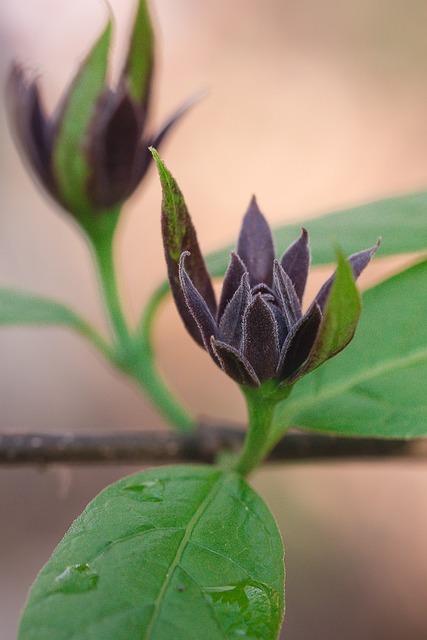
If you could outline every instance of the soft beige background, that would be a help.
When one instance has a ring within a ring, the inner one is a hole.
[[[154,125],[190,94],[204,87],[209,95],[174,131],[162,153],[185,193],[203,247],[210,251],[236,236],[244,210],[253,192],[272,224],[427,186],[427,4],[421,0],[360,0],[356,3],[336,0],[216,0],[156,0],[151,3],[156,20],[160,58],[157,68]],[[274,509],[284,534],[288,568],[286,636],[287,640],[422,640],[427,635],[427,474],[422,465],[391,464],[303,465],[262,470],[253,482]],[[2,329],[0,333],[0,429],[61,430],[164,428],[162,421],[135,389],[102,362],[87,344],[62,330]],[[88,251],[72,222],[41,195],[24,170],[11,141],[3,108],[0,117],[1,149],[0,282],[55,297],[73,306],[102,327],[103,319]],[[100,489],[132,468],[35,469],[0,469],[0,639],[14,639],[18,614],[32,580],[74,518]],[[48,104],[53,106],[70,76],[101,27],[105,14],[102,3],[84,0],[3,0],[0,10],[1,84],[11,58],[18,58],[40,72]],[[170,304],[161,314],[158,331],[159,348],[163,369],[190,408],[198,414],[243,421],[244,408],[237,390],[188,339]],[[158,227],[160,189],[153,171],[127,207],[117,248],[130,312],[135,319],[150,292],[165,275]],[[117,19],[117,45],[113,65],[116,75],[133,0],[110,2]]]

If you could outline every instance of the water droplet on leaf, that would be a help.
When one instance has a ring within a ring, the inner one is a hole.
[[[205,592],[212,601],[216,614],[231,640],[246,637],[262,639],[269,636],[271,622],[280,616],[280,597],[278,592],[256,581],[247,581],[236,584],[205,588]]]
[[[161,480],[152,480],[130,485],[123,488],[136,496],[137,496],[139,500],[151,502],[159,502],[163,501],[163,497],[165,481]]]
[[[96,588],[99,578],[97,571],[88,564],[75,564],[66,567],[64,571],[55,578],[55,591],[59,591],[63,593],[75,594],[90,591]]]

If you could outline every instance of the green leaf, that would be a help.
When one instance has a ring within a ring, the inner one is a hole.
[[[275,434],[278,438],[289,425],[353,436],[410,438],[427,435],[427,261],[423,261],[366,291],[362,298],[363,310],[354,341],[338,356],[297,383],[291,396],[278,406],[274,421]]]
[[[318,334],[309,359],[309,371],[313,370],[342,350],[351,340],[356,329],[361,309],[360,295],[353,276],[352,269],[342,252],[337,251],[338,263],[334,280],[324,311]]]
[[[0,289],[0,325],[67,325],[75,328],[79,328],[85,323],[81,318],[66,306],[58,302],[18,291],[10,289]]]
[[[65,305],[52,300],[10,289],[0,289],[0,326],[12,326],[16,325],[23,326],[64,326],[74,330],[87,339],[107,357],[111,359],[111,348],[98,333],[81,317]]]
[[[146,99],[149,89],[153,64],[154,53],[153,49],[154,45],[154,36],[146,1],[140,0],[138,6],[136,15],[127,59],[124,70],[124,75],[128,80],[128,85],[130,94],[133,99],[138,102],[142,102]]]
[[[371,245],[380,236],[382,237],[381,256],[420,251],[427,249],[427,191],[374,202],[291,225],[285,225],[275,229],[273,233],[278,254],[284,251],[287,246],[299,236],[302,225],[309,231],[313,265],[330,264],[333,260],[333,241],[339,244],[345,254],[349,255]],[[235,245],[210,254],[207,258],[207,265],[212,275],[219,276],[224,274],[229,261],[230,252]]]
[[[279,532],[272,516],[264,503],[238,474],[210,467],[183,466],[148,470],[123,479],[104,490],[74,523],[39,576],[31,592],[20,626],[19,640],[201,640],[238,640],[243,637],[262,640],[277,639],[283,611],[283,550]]]
[[[109,21],[105,29],[82,64],[76,76],[66,97],[59,120],[59,127],[55,134],[53,153],[53,166],[59,191],[68,209],[83,221],[88,217],[90,219],[91,206],[89,205],[86,193],[86,186],[90,171],[85,147],[88,129],[96,112],[97,102],[104,90],[106,77],[111,34],[111,22]]]

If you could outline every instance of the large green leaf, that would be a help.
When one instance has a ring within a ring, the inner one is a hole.
[[[378,201],[316,218],[303,221],[297,224],[281,226],[273,231],[278,254],[300,235],[301,226],[306,227],[310,235],[310,243],[313,264],[329,264],[334,260],[333,241],[337,242],[345,254],[349,255],[372,245],[378,237],[382,237],[381,256],[420,251],[427,249],[427,191]],[[230,252],[233,247],[231,246],[211,254],[207,258],[208,267],[212,275],[219,276],[224,273],[228,265]]]
[[[182,466],[148,470],[123,479],[103,491],[75,522],[39,576],[30,594],[20,626],[19,640],[238,640],[242,638],[268,640],[277,638],[283,611],[283,550],[279,532],[272,516],[264,503],[239,475],[212,467]]]
[[[407,438],[427,435],[427,261],[424,261],[366,291],[363,297],[363,310],[355,338],[344,352],[297,383],[291,396],[278,407],[275,417],[275,432],[278,437],[286,427],[293,425],[346,435]]]

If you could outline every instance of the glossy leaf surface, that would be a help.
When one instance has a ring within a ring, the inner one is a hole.
[[[283,612],[283,550],[280,536],[273,518],[264,503],[239,475],[212,467],[183,466],[148,470],[128,477],[103,490],[75,522],[39,576],[30,594],[20,627],[19,640],[201,640],[238,640],[243,637],[262,640],[277,639]]]
[[[341,354],[297,383],[290,397],[278,407],[275,419],[275,432],[278,437],[284,429],[292,425],[345,435],[401,438],[423,436],[427,433],[427,260],[396,275],[365,292],[362,299],[363,308],[355,339]]]
[[[291,241],[297,239],[301,232],[301,227],[307,228],[310,238],[310,246],[312,254],[312,264],[330,264],[334,261],[333,242],[337,243],[345,255],[349,255],[373,244],[378,237],[382,236],[381,256],[422,251],[427,248],[427,191],[383,200],[333,213],[292,225],[284,225],[272,231],[276,246],[276,254],[279,255]],[[230,247],[207,256],[207,265],[212,275],[219,276],[225,272],[229,260],[230,252],[234,247]]]

